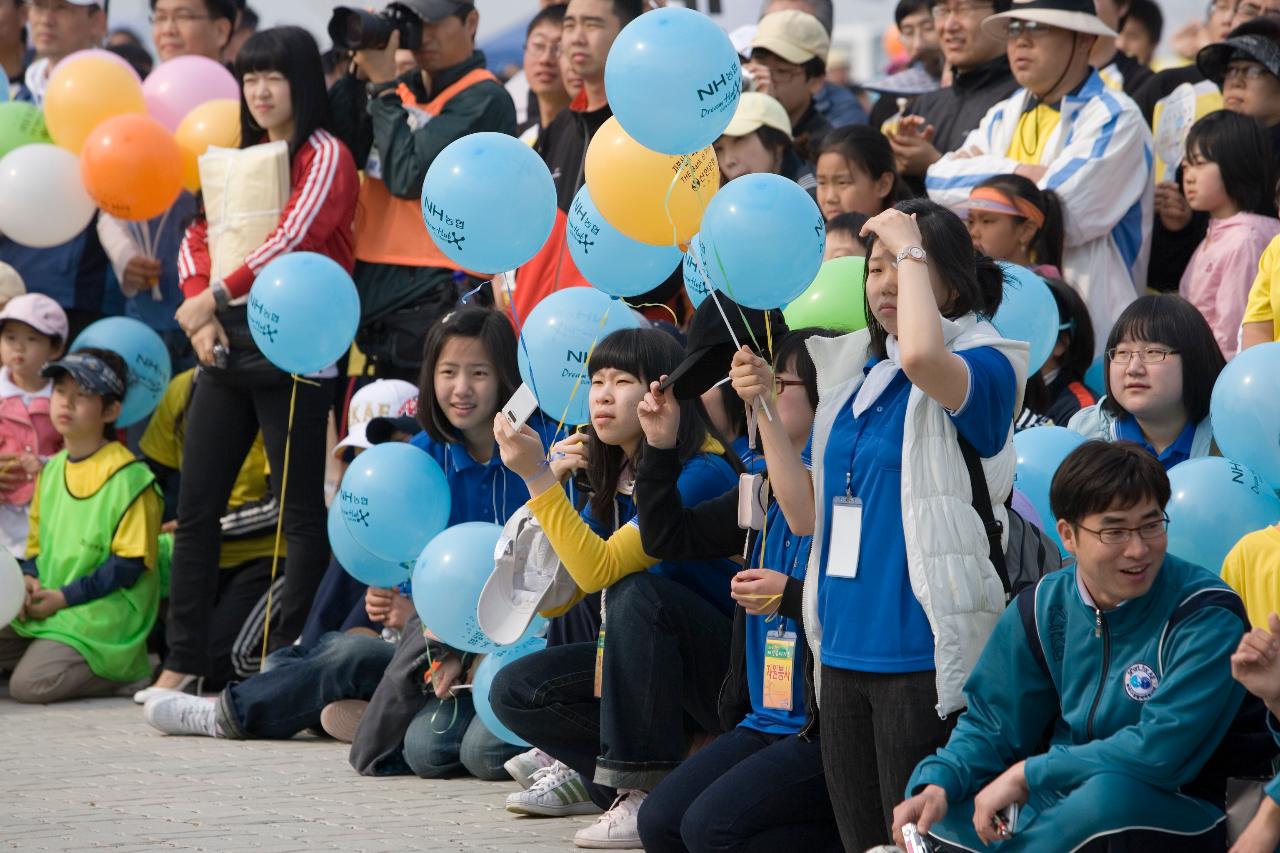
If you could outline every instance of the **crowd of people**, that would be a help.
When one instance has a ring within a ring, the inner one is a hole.
[[[228,265],[200,193],[184,192],[147,238],[105,211],[64,245],[34,248],[0,234],[0,534],[26,589],[17,617],[0,631],[0,676],[17,703],[132,694],[140,721],[170,735],[281,739],[311,730],[348,743],[356,772],[513,781],[507,811],[532,818],[599,815],[573,837],[578,847],[661,851],[848,850],[1212,851],[1272,853],[1280,837],[1280,518],[1234,542],[1223,565],[1196,565],[1169,551],[1170,468],[1221,453],[1210,411],[1215,384],[1231,361],[1280,340],[1280,6],[1267,0],[1219,0],[1176,33],[1184,64],[1151,68],[1166,21],[1153,0],[899,0],[891,18],[904,50],[882,79],[848,86],[834,72],[831,0],[766,0],[753,32],[738,40],[744,92],[714,150],[722,182],[771,173],[803,187],[826,223],[826,261],[859,257],[862,328],[790,327],[782,309],[750,308],[722,293],[695,306],[679,265],[660,286],[628,300],[638,325],[584,343],[588,421],[577,428],[549,410],[518,420],[503,409],[521,386],[522,323],[551,293],[592,284],[572,259],[568,226],[593,137],[611,117],[605,62],[620,31],[658,4],[631,0],[542,0],[528,24],[522,69],[503,82],[475,46],[481,9],[467,0],[396,0],[389,38],[325,54],[305,28],[259,28],[244,0],[151,0],[151,42],[159,63],[196,55],[228,64],[240,88],[240,145],[286,148],[288,198],[267,235]],[[439,465],[451,496],[448,527],[479,521],[504,528],[474,619],[493,643],[512,647],[537,631],[536,649],[488,655],[444,643],[414,606],[414,585],[366,586],[331,534],[333,484],[359,454],[386,442],[407,442]],[[481,131],[521,137],[547,164],[558,204],[551,236],[532,260],[492,279],[472,274],[432,242],[420,200],[428,170],[450,143]],[[351,353],[301,379],[266,358],[254,336],[249,294],[265,266],[296,251],[322,254],[350,273],[360,300]],[[75,52],[108,46],[146,75],[152,55],[129,33],[110,32],[108,0],[0,0],[0,58],[13,100],[41,105],[53,68]],[[162,338],[174,375],[150,417],[118,429],[132,368],[111,348],[69,346],[94,321],[116,314],[142,321]],[[1058,323],[1044,364],[992,323],[1007,294],[1005,263],[1046,280]],[[1053,473],[1047,518],[1017,488],[1015,434],[1051,424],[1082,437]]]

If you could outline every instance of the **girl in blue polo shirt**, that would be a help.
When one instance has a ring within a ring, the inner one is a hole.
[[[865,286],[868,329],[835,339],[811,339],[808,346],[817,368],[819,400],[811,446],[812,477],[775,423],[761,418],[760,427],[774,491],[792,531],[814,536],[804,592],[804,628],[814,656],[824,772],[845,849],[861,850],[889,839],[893,807],[917,762],[944,743],[951,719],[963,706],[962,684],[1005,605],[1003,586],[989,559],[989,543],[976,510],[959,440],[968,441],[983,459],[995,518],[1003,521],[1015,463],[1011,440],[1013,413],[1020,409],[1027,364],[1027,344],[1003,339],[986,320],[998,308],[1004,283],[998,266],[975,250],[963,224],[952,212],[928,200],[911,200],[871,218],[862,233],[870,238]],[[761,360],[742,350],[735,357],[731,378],[745,400],[772,393],[772,378]]]
[[[1104,357],[1108,360],[1105,373],[1106,395],[1099,402],[1076,413],[1067,426],[1089,439],[1134,441],[1156,456],[1166,470],[1187,459],[1215,453],[1209,414],[1212,389],[1225,362],[1210,325],[1195,307],[1178,295],[1146,295],[1131,303],[1118,318],[1108,337]]]

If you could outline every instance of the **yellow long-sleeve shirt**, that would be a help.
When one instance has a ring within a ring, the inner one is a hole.
[[[1224,561],[1221,573],[1222,579],[1240,594],[1253,627],[1267,627],[1268,615],[1273,612],[1280,613],[1280,527],[1272,526],[1246,535],[1230,551]]]

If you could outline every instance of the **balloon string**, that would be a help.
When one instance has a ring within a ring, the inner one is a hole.
[[[305,383],[319,387],[319,383],[302,378],[295,374],[291,374],[292,382],[284,452],[283,469],[281,474],[280,498],[273,550],[270,581],[268,588],[263,624],[263,635],[260,659],[260,672],[264,670],[266,661],[274,586],[277,575],[282,537],[283,519],[285,514],[287,483],[290,461],[292,430],[295,414],[298,383]]]
[[[464,306],[468,304],[468,300],[482,289],[486,283],[492,284],[492,280],[488,282],[483,282],[479,285],[463,294],[459,299],[459,303]]]
[[[582,382],[583,377],[586,373],[593,353],[612,307],[612,301],[603,314],[595,332],[593,339],[588,349],[582,371],[578,373],[568,401],[558,421],[551,443],[553,445],[558,441],[559,437]],[[550,461],[550,447],[547,447],[546,461]]]
[[[151,250],[148,256],[154,258],[157,256],[158,244],[167,225],[173,206],[171,206],[165,210],[160,219],[159,225],[153,235]],[[159,281],[151,289],[152,300],[158,302],[163,300],[163,295]]]
[[[534,376],[535,371],[533,370],[534,362],[528,350],[525,336],[523,332],[523,326],[514,299],[514,294],[510,284],[510,274],[503,274],[503,285],[507,294],[507,302],[515,325],[518,330],[518,343],[530,366],[529,375],[529,383],[534,394],[535,400],[541,400]]]
[[[625,303],[630,307],[635,309],[648,308],[652,308],[664,310],[671,316],[673,325],[679,327],[679,321],[675,311],[668,305],[664,303]]]

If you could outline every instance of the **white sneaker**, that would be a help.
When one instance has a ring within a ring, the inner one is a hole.
[[[591,801],[582,777],[563,763],[557,761],[532,773],[533,782],[528,790],[516,792],[508,796],[505,807],[508,811],[518,814],[552,817],[598,814],[602,810]]]
[[[166,691],[149,699],[144,706],[144,715],[148,723],[165,734],[174,735],[195,735],[213,737],[221,737],[216,722],[216,699],[208,699],[171,691]]]
[[[137,691],[133,695],[134,704],[143,705],[154,696],[166,693],[184,693],[198,695],[201,691],[201,678],[194,675],[185,675],[176,687],[161,687],[152,685]]]
[[[640,849],[642,846],[638,831],[638,811],[648,793],[632,789],[621,789],[617,798],[609,810],[602,814],[594,824],[577,832],[573,840],[576,847],[594,849]]]
[[[534,774],[543,768],[555,763],[555,759],[539,749],[535,748],[515,756],[503,764],[504,768],[510,775],[522,788],[527,790],[534,782]]]

